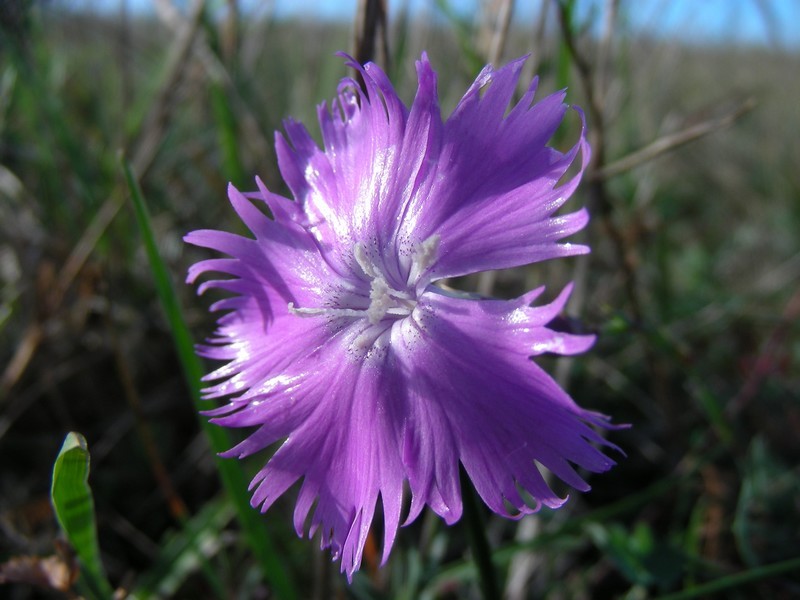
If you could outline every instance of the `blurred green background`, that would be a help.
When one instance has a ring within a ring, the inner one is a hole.
[[[628,454],[612,472],[591,478],[592,492],[573,495],[563,509],[512,522],[486,515],[488,535],[507,598],[649,598],[653,597],[792,598],[800,596],[800,187],[800,58],[797,41],[775,34],[776,3],[739,0],[728,3],[728,14],[764,20],[765,39],[701,38],[637,28],[633,0],[513,2],[486,0],[471,10],[440,0],[413,12],[391,1],[385,47],[377,56],[408,103],[415,90],[413,61],[426,49],[439,76],[441,105],[448,115],[482,65],[531,53],[526,78],[539,74],[541,94],[569,86],[568,101],[586,108],[595,160],[570,207],[587,204],[594,218],[580,237],[594,248],[591,256],[466,278],[455,285],[506,298],[545,282],[551,298],[568,280],[578,284],[568,310],[576,328],[600,334],[597,345],[584,356],[544,361],[579,403],[633,426],[609,435]],[[287,115],[304,121],[316,136],[315,105],[333,96],[339,79],[348,74],[335,51],[354,49],[354,21],[315,14],[313,9],[283,17],[278,2],[110,2],[88,2],[3,0],[0,9],[0,544],[1,580],[66,569],[65,582],[48,587],[69,589],[70,557],[61,545],[50,498],[52,466],[67,432],[78,431],[88,439],[99,544],[105,572],[120,596],[195,598],[471,598],[479,593],[464,531],[428,516],[402,531],[388,565],[378,571],[372,551],[351,587],[313,542],[297,540],[291,526],[291,491],[262,520],[283,575],[268,574],[242,529],[198,420],[157,289],[119,157],[124,155],[141,187],[159,256],[165,261],[190,331],[197,341],[214,330],[208,302],[182,283],[188,265],[207,255],[181,242],[186,231],[208,227],[244,232],[226,201],[227,181],[249,190],[257,174],[276,192],[287,193],[278,172],[271,137]],[[5,582],[0,597],[64,597],[68,593],[29,583]],[[564,148],[576,139],[577,118],[570,118],[554,142]],[[249,475],[265,458],[245,463]]]

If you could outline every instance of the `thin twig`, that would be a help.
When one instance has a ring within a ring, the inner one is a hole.
[[[55,287],[48,298],[48,305],[54,313],[61,305],[66,294],[105,231],[119,211],[125,198],[116,189],[112,194],[101,206],[84,231],[59,272]]]
[[[227,14],[220,24],[220,29],[221,53],[226,63],[231,64],[233,61],[239,46],[239,32],[240,12],[237,0],[226,0]]]
[[[22,341],[18,344],[12,357],[3,372],[2,377],[0,377],[0,400],[3,400],[8,392],[21,377],[44,336],[44,331],[42,325],[38,321],[34,321],[27,328],[22,336]]]
[[[524,82],[530,82],[537,73],[542,60],[545,44],[545,39],[547,31],[547,17],[549,12],[550,0],[541,0],[541,6],[534,31],[532,43],[531,56],[525,65],[521,79]]]
[[[607,0],[607,7],[605,13],[605,17],[602,36],[599,45],[598,54],[597,93],[600,105],[605,105],[606,95],[608,88],[608,79],[610,71],[610,63],[611,47],[613,42],[619,7],[619,0]]]
[[[170,51],[165,79],[143,125],[142,133],[135,143],[131,162],[135,172],[139,178],[143,177],[153,163],[163,135],[164,125],[168,119],[172,96],[181,78],[186,72],[185,64],[197,30],[204,0],[195,0],[191,13],[192,17],[176,39]],[[60,308],[67,293],[99,241],[124,204],[125,196],[116,188],[104,202],[84,231],[65,262],[46,301],[47,312],[44,316],[45,320],[51,318]],[[19,347],[0,379],[0,397],[8,392],[21,377],[44,337],[44,327],[38,322],[30,325],[25,336],[26,344]]]
[[[591,180],[607,180],[648,162],[661,155],[710,134],[730,126],[743,116],[755,108],[757,104],[754,98],[749,98],[733,110],[721,116],[691,126],[678,132],[664,136],[616,161],[598,168],[587,176]]]
[[[150,108],[140,135],[136,142],[130,161],[135,174],[141,179],[156,153],[163,139],[163,132],[179,83],[188,70],[187,66],[191,58],[191,51],[197,37],[205,0],[194,0],[190,7],[189,18],[181,19],[179,25],[173,29],[176,39],[167,57],[164,80]],[[164,0],[156,0],[156,7],[161,15],[169,3]]]
[[[0,441],[3,438],[20,416],[32,406],[50,389],[80,372],[91,368],[104,357],[100,355],[96,355],[89,359],[82,355],[71,358],[56,364],[49,365],[46,378],[42,377],[37,378],[22,391],[15,395],[13,402],[9,402],[0,413]],[[4,391],[0,388],[0,400]]]
[[[659,406],[669,406],[664,370],[647,338],[645,326],[645,313],[639,294],[638,274],[634,250],[630,248],[628,242],[614,219],[614,209],[606,185],[606,181],[602,179],[589,179],[587,189],[590,206],[598,211],[615,253],[617,263],[621,272],[624,292],[629,306],[633,327],[643,339],[643,351],[645,364],[650,376],[650,393]],[[590,65],[585,58],[578,50],[565,4],[557,2],[559,21],[564,42],[578,71],[586,96],[591,123],[590,136],[592,155],[588,172],[600,171],[604,167],[606,146],[604,110],[600,103]]]
[[[507,42],[514,6],[514,0],[499,0],[499,8],[490,47],[488,55],[488,61],[490,64],[497,65],[501,59]]]
[[[591,68],[589,64],[578,50],[565,4],[557,2],[558,14],[563,40],[578,71],[586,97],[591,123],[590,134],[591,138],[592,154],[588,172],[600,171],[605,163],[605,121],[602,108],[599,103]],[[602,219],[616,252],[619,264],[624,276],[624,283],[633,318],[638,327],[642,325],[644,313],[638,294],[637,276],[634,262],[627,246],[624,236],[612,219],[613,209],[603,180],[595,180],[589,182],[588,191],[590,198],[590,203],[598,209]]]
[[[506,43],[514,6],[514,0],[498,0],[493,4],[496,8],[496,17],[487,19],[487,27],[494,29],[487,57],[487,63],[497,66],[502,56]],[[491,296],[497,279],[497,271],[485,271],[478,274],[477,293],[483,296]]]
[[[497,277],[497,271],[491,270],[489,271],[484,271],[478,274],[477,293],[482,296],[487,297],[491,296]]]
[[[125,398],[134,416],[138,435],[143,446],[154,477],[165,498],[170,513],[176,521],[181,522],[187,518],[189,513],[185,503],[178,493],[166,468],[161,458],[152,429],[144,411],[140,397],[135,385],[133,376],[111,317],[112,312],[109,304],[105,314],[105,324],[110,336],[112,349],[119,380],[122,386]]]
[[[578,50],[566,4],[562,1],[556,0],[558,19],[563,40],[575,66],[578,71],[587,100],[587,104],[595,135],[604,141],[604,121],[602,108],[599,103],[596,91],[591,67],[584,57]],[[602,152],[600,157],[597,156],[597,150],[593,148],[592,160],[596,163],[602,163]]]
[[[273,155],[271,144],[264,135],[259,121],[248,104],[239,93],[232,77],[226,67],[210,47],[207,37],[199,32],[193,48],[193,54],[198,60],[212,81],[224,87],[234,105],[234,109],[248,135],[243,137],[242,142],[250,147],[256,162],[268,162]],[[155,0],[159,18],[176,34],[186,27],[188,18],[183,16],[171,0]],[[135,162],[133,162],[134,172],[138,175]]]

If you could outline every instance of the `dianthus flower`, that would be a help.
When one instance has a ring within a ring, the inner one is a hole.
[[[615,463],[594,446],[611,446],[592,426],[609,427],[605,416],[580,408],[530,357],[544,353],[573,354],[587,350],[594,338],[547,328],[568,300],[569,286],[552,303],[531,307],[543,287],[512,300],[482,299],[435,285],[438,280],[588,252],[586,246],[558,242],[586,225],[586,211],[555,214],[575,189],[591,154],[582,130],[577,144],[564,154],[546,145],[566,115],[563,91],[533,103],[536,81],[508,112],[524,58],[499,69],[484,68],[446,121],[441,119],[435,74],[425,54],[417,63],[418,89],[410,108],[405,106],[380,67],[347,62],[363,77],[363,89],[352,78],[342,80],[335,100],[317,108],[324,146],[320,149],[300,122],[285,121],[286,137],[276,133],[277,162],[294,201],[272,193],[257,179],[258,192],[243,194],[230,186],[230,202],[255,238],[218,231],[194,231],[185,240],[229,256],[201,261],[189,269],[189,283],[210,270],[233,277],[200,284],[199,293],[214,286],[234,294],[211,306],[223,312],[216,335],[198,350],[202,356],[228,362],[205,378],[218,383],[204,390],[207,398],[228,397],[226,404],[207,413],[220,426],[256,428],[224,457],[244,457],[282,443],[251,483],[253,506],[265,511],[291,486],[301,479],[293,520],[299,536],[320,531],[322,547],[330,547],[349,578],[358,568],[380,496],[383,519],[383,562],[388,558],[399,524],[414,521],[426,504],[450,525],[461,517],[460,463],[485,503],[496,513],[513,518],[562,503],[537,468],[539,464],[575,489],[589,489],[575,467],[602,473]],[[580,153],[580,172],[558,185]],[[404,485],[410,489],[410,504],[403,519]]]

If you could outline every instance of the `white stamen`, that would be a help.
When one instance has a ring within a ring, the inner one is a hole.
[[[415,285],[421,274],[432,265],[437,257],[440,240],[440,235],[434,234],[421,243],[416,246],[413,251],[413,255],[412,264],[408,279],[408,285]]]
[[[401,318],[410,315],[415,309],[417,302],[413,292],[394,289],[388,282],[386,277],[371,260],[363,243],[356,243],[353,248],[353,257],[363,272],[370,280],[369,306],[365,309],[322,307],[295,307],[293,303],[288,304],[289,313],[302,317],[328,316],[352,318],[366,318],[371,325],[377,325],[388,315]],[[408,283],[410,288],[415,286],[420,275],[433,264],[436,258],[440,239],[440,235],[433,235],[413,249],[412,262]],[[355,346],[368,347],[375,341],[374,331],[367,329],[357,338]]]
[[[399,316],[406,316],[413,310],[416,305],[416,301],[407,293],[392,289],[388,284],[384,278],[379,276],[373,279],[371,283],[370,296],[370,305],[366,312],[369,320],[371,324],[377,324],[388,314]]]
[[[361,243],[355,243],[353,252],[355,260],[364,273],[368,276],[374,278],[378,276],[374,265],[369,261],[369,257],[367,255],[365,246]]]
[[[293,302],[288,302],[288,308],[289,312],[301,317],[306,317],[327,316],[325,315],[359,318],[363,317],[364,310],[348,309],[324,308],[311,308],[295,307]]]
[[[390,289],[386,281],[382,278],[376,278],[371,281],[370,300],[370,304],[367,313],[368,318],[371,324],[376,324],[380,322],[386,314],[392,304],[390,293]]]

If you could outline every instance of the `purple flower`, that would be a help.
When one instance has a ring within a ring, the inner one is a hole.
[[[426,504],[450,525],[463,513],[458,469],[461,463],[484,502],[496,513],[513,518],[565,503],[550,488],[537,467],[541,465],[575,489],[590,489],[575,468],[603,472],[615,463],[592,445],[611,446],[591,426],[610,427],[605,416],[582,409],[529,357],[548,352],[567,355],[584,352],[594,339],[547,328],[566,303],[570,286],[548,305],[529,306],[544,291],[541,287],[514,300],[479,299],[435,284],[438,280],[588,252],[586,246],[559,242],[587,224],[586,210],[555,215],[575,189],[591,154],[583,133],[573,148],[564,154],[546,146],[568,110],[561,91],[533,104],[536,81],[508,112],[524,58],[497,70],[486,66],[446,122],[441,121],[435,75],[425,54],[417,64],[418,92],[408,109],[378,66],[347,62],[364,76],[365,92],[351,79],[343,79],[333,102],[317,109],[325,148],[320,149],[300,122],[285,121],[286,136],[275,135],[279,167],[295,201],[271,193],[258,178],[258,193],[242,194],[231,186],[228,197],[255,239],[218,231],[194,231],[185,240],[230,256],[201,261],[189,270],[188,282],[211,270],[233,277],[200,284],[199,291],[217,287],[234,294],[211,307],[223,312],[216,336],[198,350],[205,357],[228,362],[204,379],[219,382],[206,389],[206,398],[228,397],[226,405],[207,412],[219,426],[256,428],[225,457],[246,457],[280,441],[281,445],[252,482],[252,505],[265,511],[293,484],[302,478],[293,518],[298,535],[321,533],[322,547],[330,547],[349,578],[358,569],[379,496],[383,517],[383,562],[388,558],[399,524],[414,521]],[[579,174],[558,185],[579,153],[583,162]],[[403,517],[403,485],[411,489],[410,507]]]

